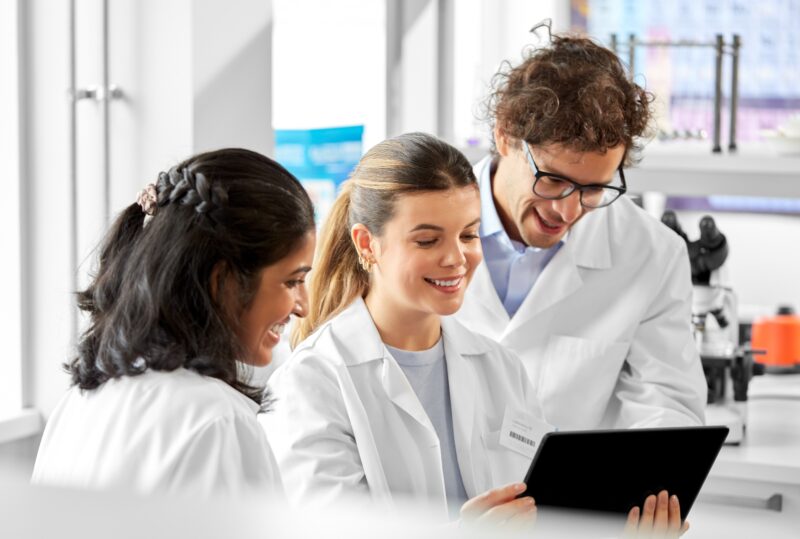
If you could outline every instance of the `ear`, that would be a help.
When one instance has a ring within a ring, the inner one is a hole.
[[[364,224],[356,223],[351,228],[351,238],[358,254],[362,257],[367,258],[371,260],[375,260],[375,254],[373,250],[373,236],[369,230]]]
[[[509,154],[512,146],[508,137],[498,126],[495,126],[494,131],[494,136],[495,146],[499,154],[503,157],[507,157]]]
[[[220,260],[213,267],[209,279],[209,290],[213,302],[224,309],[230,308],[231,299],[234,295],[238,287],[236,281],[229,272],[229,267],[225,261]]]

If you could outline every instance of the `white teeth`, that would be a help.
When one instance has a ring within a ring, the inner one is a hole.
[[[551,228],[555,228],[559,226],[560,225],[553,224],[544,219],[541,215],[541,214],[539,215],[542,222],[547,226]]]
[[[281,335],[285,329],[286,325],[286,324],[279,323],[274,325],[269,330],[277,335]]]
[[[461,281],[461,277],[453,280],[443,280],[429,279],[430,281],[438,286],[445,287],[450,287],[455,286]]]

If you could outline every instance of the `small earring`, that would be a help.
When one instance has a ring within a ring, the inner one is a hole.
[[[364,256],[360,254],[358,257],[358,260],[360,265],[365,272],[370,273],[373,263],[368,259]]]

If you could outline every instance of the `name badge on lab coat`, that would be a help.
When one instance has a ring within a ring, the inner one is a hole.
[[[543,421],[537,419],[530,414],[516,413],[506,408],[500,434],[499,441],[500,445],[532,459],[536,452],[540,442],[545,433],[555,430],[554,427]]]

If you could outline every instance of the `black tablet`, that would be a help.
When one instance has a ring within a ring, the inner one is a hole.
[[[679,497],[682,521],[686,518],[717,456],[728,433],[728,428],[723,426],[551,432],[543,437],[525,479],[527,490],[520,496],[532,496],[538,505],[545,505],[626,513],[634,506],[641,506],[647,496],[665,490]]]

